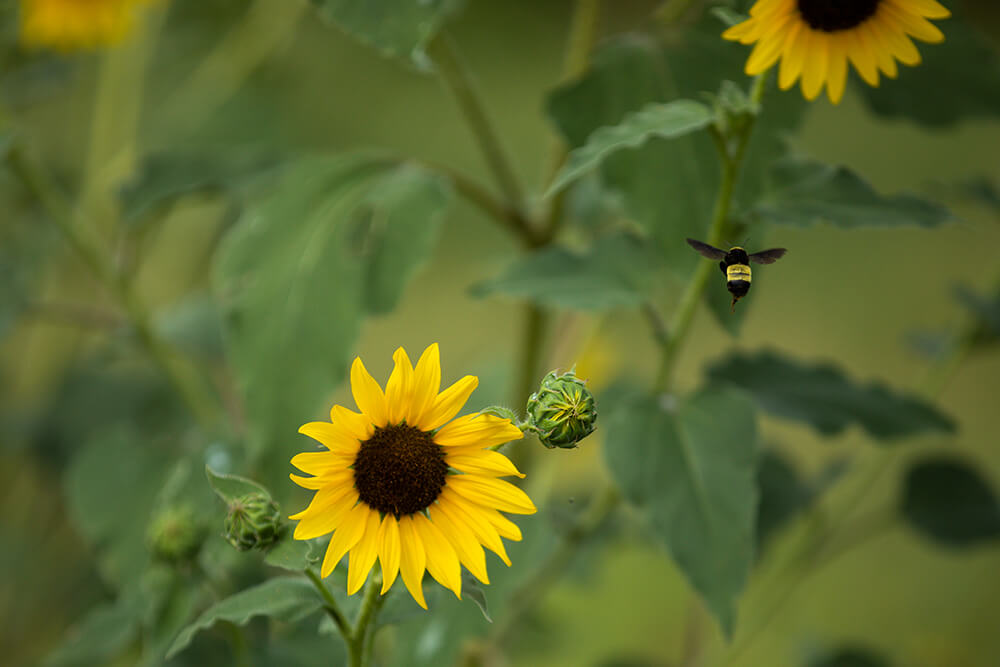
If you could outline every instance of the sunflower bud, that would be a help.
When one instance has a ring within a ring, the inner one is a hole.
[[[191,562],[197,555],[203,543],[207,533],[205,526],[199,521],[193,509],[187,506],[167,507],[152,520],[148,535],[148,542],[154,557],[158,560],[174,564]]]
[[[594,431],[597,417],[594,397],[572,370],[560,375],[553,370],[544,377],[538,392],[532,394],[527,405],[527,416],[530,427],[536,432],[542,444],[549,448],[575,448],[578,442]]]
[[[231,504],[225,522],[225,537],[237,550],[264,549],[271,545],[280,537],[282,529],[280,509],[270,497],[262,493],[252,493],[241,497]]]

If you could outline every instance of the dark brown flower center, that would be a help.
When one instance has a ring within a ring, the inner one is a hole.
[[[797,6],[805,22],[814,29],[826,32],[834,32],[851,29],[859,25],[874,15],[881,0],[797,0]]]
[[[435,501],[445,484],[448,467],[444,460],[444,452],[428,433],[411,426],[402,424],[376,428],[370,439],[362,443],[354,463],[354,478],[360,499],[370,507],[384,514],[391,514],[398,518],[424,510]]]

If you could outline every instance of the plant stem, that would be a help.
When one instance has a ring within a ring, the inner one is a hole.
[[[442,81],[452,94],[470,129],[497,184],[511,208],[519,212],[525,210],[523,192],[512,167],[503,149],[470,74],[461,60],[451,38],[442,31],[428,46],[427,53],[435,64]]]
[[[572,526],[561,536],[559,543],[539,565],[521,583],[510,596],[508,607],[492,629],[484,644],[483,655],[488,655],[506,642],[517,623],[523,620],[527,612],[538,603],[565,570],[582,543],[596,531],[619,504],[620,498],[616,489],[608,485],[593,497],[585,510],[578,515]]]
[[[352,630],[347,620],[335,599],[320,577],[313,568],[306,568],[304,572],[324,599],[325,604],[324,608],[346,641],[348,637],[352,635]]]
[[[88,221],[74,222],[73,210],[57,187],[42,170],[27,157],[20,146],[13,146],[5,157],[12,172],[32,195],[41,203],[70,245],[100,282],[105,286],[127,316],[142,346],[161,370],[203,428],[210,429],[216,422],[215,400],[190,366],[182,365],[178,356],[168,343],[161,338],[154,329],[148,312],[127,281],[121,277]]]
[[[695,311],[700,302],[710,274],[715,266],[713,262],[702,259],[687,286],[670,325],[668,336],[662,347],[662,358],[654,389],[658,392],[670,392],[673,374],[678,358],[678,352],[690,329]],[[721,180],[714,207],[707,243],[714,245],[720,244],[731,206],[733,193],[754,123],[752,116],[739,128],[731,150],[717,129],[711,128],[722,164]],[[751,101],[759,106],[766,88],[767,72],[756,77],[751,94]]]
[[[380,574],[372,574],[366,586],[360,610],[354,628],[353,632],[347,642],[350,667],[365,667],[367,653],[366,648],[369,627],[376,617],[385,599],[380,594],[382,579]]]

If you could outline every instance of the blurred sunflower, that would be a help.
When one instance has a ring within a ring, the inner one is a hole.
[[[20,39],[25,45],[67,51],[89,49],[110,45],[121,41],[131,29],[136,9],[139,5],[148,4],[149,0],[20,0]]]
[[[759,0],[751,7],[749,19],[726,30],[722,37],[745,44],[757,42],[744,68],[748,75],[759,75],[780,60],[779,87],[789,89],[801,75],[803,96],[810,100],[815,99],[826,83],[828,97],[835,105],[841,100],[845,86],[848,60],[870,86],[879,86],[879,71],[891,79],[897,76],[896,60],[906,65],[919,65],[920,55],[909,37],[930,43],[942,42],[945,36],[928,19],[941,19],[950,16],[950,11],[935,0]]]
[[[497,477],[512,475],[524,477],[505,456],[487,448],[524,437],[521,431],[508,420],[478,413],[453,419],[478,384],[478,378],[468,375],[439,393],[441,371],[437,343],[427,348],[414,368],[402,347],[394,353],[395,365],[384,392],[357,358],[351,368],[351,389],[361,414],[335,404],[331,411],[331,422],[312,422],[300,427],[300,432],[319,441],[327,451],[298,454],[290,462],[313,477],[290,476],[301,487],[318,491],[307,508],[289,518],[299,521],[293,536],[297,539],[311,539],[333,532],[320,570],[323,578],[329,575],[344,555],[350,552],[347,593],[358,592],[378,557],[382,572],[382,594],[389,590],[398,574],[417,603],[427,609],[422,588],[424,570],[460,598],[461,589],[460,563],[482,582],[489,584],[483,546],[495,552],[509,566],[510,562],[500,537],[520,541],[522,533],[500,511],[531,515],[537,510],[523,490]]]

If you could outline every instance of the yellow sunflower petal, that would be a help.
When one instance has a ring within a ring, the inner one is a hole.
[[[413,384],[414,373],[412,365],[404,349],[400,346],[393,355],[395,365],[386,386],[386,400],[388,408],[388,418],[390,424],[398,424],[406,418]]]
[[[353,397],[361,412],[368,416],[375,426],[385,426],[388,422],[388,416],[385,396],[377,381],[369,374],[359,356],[354,362],[351,371],[351,386]]]
[[[462,500],[458,495],[445,489],[439,497],[438,510],[446,514],[455,523],[469,529],[483,546],[497,554],[509,568],[511,563],[499,534],[494,526],[471,505]]]
[[[522,541],[522,534],[519,527],[496,510],[489,509],[483,510],[483,514],[494,527],[501,537],[515,541]]]
[[[299,432],[319,442],[331,451],[351,455],[356,454],[360,443],[359,439],[348,432],[344,429],[329,422],[309,422],[299,427]]]
[[[745,68],[746,75],[755,76],[765,71],[773,65],[781,55],[784,46],[784,42],[781,36],[772,36],[774,37],[763,38],[758,41],[746,63]]]
[[[410,405],[407,414],[407,422],[414,425],[422,423],[423,414],[430,409],[439,393],[441,373],[439,348],[436,342],[425,350],[418,361],[414,374],[414,382]]]
[[[346,553],[356,545],[363,535],[368,517],[374,513],[364,504],[358,502],[344,518],[341,524],[335,531],[326,551],[320,574],[324,578],[329,576]]]
[[[430,518],[433,524],[438,528],[455,550],[460,562],[481,582],[488,585],[489,581],[483,549],[470,531],[463,526],[452,521],[449,516],[441,511],[438,505],[434,504],[429,509]]]
[[[325,488],[329,484],[321,477],[305,477],[290,473],[289,476],[293,482],[303,488],[313,490],[319,490]]]
[[[352,595],[359,590],[367,578],[376,560],[380,520],[377,512],[369,510],[365,520],[364,531],[357,543],[350,551],[347,589],[348,595]]]
[[[452,475],[448,477],[447,486],[469,500],[487,507],[492,507],[502,511],[518,514],[533,514],[538,510],[524,491],[508,482],[501,480],[471,475]]]
[[[886,76],[890,78],[896,78],[898,74],[898,70],[889,45],[885,43],[880,30],[874,22],[870,22],[858,27],[859,36],[865,40],[876,60],[879,69]]]
[[[910,39],[900,29],[883,24],[880,29],[885,43],[888,45],[894,57],[904,64],[910,66],[918,65],[921,61],[921,57],[918,51]]]
[[[779,86],[783,91],[791,88],[800,75],[807,55],[805,39],[809,28],[804,28],[802,23],[794,23],[790,29],[785,44],[779,70]]]
[[[826,79],[828,59],[828,34],[810,30],[807,44],[808,54],[803,69],[801,85],[804,97],[808,100],[813,100],[818,96]]]
[[[842,98],[845,89],[847,76],[847,68],[846,41],[842,38],[833,37],[830,42],[827,82],[827,91],[829,100],[834,104],[839,104]]]
[[[289,517],[291,520],[297,520],[310,514],[322,512],[354,488],[349,484],[331,484],[327,483],[314,495],[306,509]]]
[[[374,431],[373,421],[370,416],[364,414],[360,414],[336,404],[331,409],[331,421],[335,426],[343,430],[350,436],[356,439],[360,442],[368,439]]]
[[[396,578],[399,570],[401,553],[399,528],[396,518],[391,515],[386,515],[383,519],[378,531],[378,558],[381,565],[383,582],[381,592],[382,596],[390,589]]]
[[[753,36],[757,27],[756,20],[750,19],[730,27],[721,34],[723,38],[730,41],[738,41],[745,44],[751,43],[756,40]]]
[[[471,394],[478,387],[478,377],[469,375],[464,377],[439,394],[430,409],[421,418],[421,422],[414,424],[422,430],[429,431],[436,429],[453,418],[465,404]]]
[[[461,574],[459,560],[455,550],[437,527],[431,521],[421,514],[413,514],[413,525],[424,547],[426,558],[426,569],[441,585],[453,591],[457,597],[461,600]]]
[[[317,476],[332,471],[346,469],[354,460],[354,455],[343,455],[328,451],[321,452],[306,452],[295,455],[291,460],[292,465],[306,473]]]
[[[443,426],[434,436],[434,441],[443,447],[474,445],[488,447],[501,444],[523,438],[523,433],[513,424],[509,420],[491,415],[477,414],[462,416]]]
[[[445,460],[448,465],[463,472],[493,476],[500,476],[513,475],[521,478],[525,477],[506,456],[497,452],[487,450],[477,451],[471,451],[466,448],[453,448],[446,451]]]
[[[879,85],[879,77],[876,59],[870,51],[860,32],[856,31],[850,31],[844,36],[847,41],[846,51],[849,58],[854,67],[866,83],[875,88]]]
[[[903,9],[910,12],[915,12],[926,18],[937,19],[947,18],[951,16],[951,12],[945,7],[935,0],[891,0]]]
[[[414,599],[422,608],[427,609],[427,606],[422,589],[422,581],[426,563],[426,556],[422,541],[416,531],[411,517],[405,516],[400,519],[398,523],[401,550],[400,565],[400,574],[408,591]]]
[[[341,525],[344,519],[357,502],[357,493],[351,493],[354,489],[348,489],[341,496],[322,512],[314,513],[304,516],[295,527],[294,538],[298,540],[306,540],[325,535],[332,532]]]
[[[926,43],[940,43],[945,39],[944,34],[934,25],[920,15],[900,5],[899,0],[895,2],[887,2],[879,9],[888,13],[892,18],[905,32]]]

